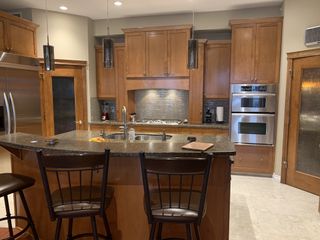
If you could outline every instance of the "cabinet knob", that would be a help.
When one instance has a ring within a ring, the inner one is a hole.
[[[83,123],[83,121],[81,120],[77,121],[74,122],[77,124],[82,125]]]

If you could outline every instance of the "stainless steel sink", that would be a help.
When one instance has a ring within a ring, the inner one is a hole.
[[[162,141],[163,139],[163,135],[161,134],[136,134],[135,136],[135,140],[138,141],[144,141],[153,140]],[[115,133],[108,135],[104,138],[111,139],[120,140],[124,140],[124,134],[122,133]],[[169,140],[173,137],[170,135],[166,135],[166,140]]]

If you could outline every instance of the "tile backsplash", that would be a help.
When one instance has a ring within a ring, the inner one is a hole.
[[[159,89],[157,90],[139,90],[135,91],[135,102],[136,106],[135,110],[137,115],[137,120],[148,119],[161,119],[165,120],[174,119],[182,120],[188,117],[188,91],[176,90]]]
[[[223,118],[224,122],[227,123],[228,123],[229,119],[229,99],[206,99],[205,98],[203,108],[204,106],[203,113],[203,121],[205,124],[205,114],[208,108],[212,114],[212,123],[215,123],[216,121],[216,107],[220,106],[224,107]]]

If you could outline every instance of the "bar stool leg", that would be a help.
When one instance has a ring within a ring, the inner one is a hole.
[[[91,221],[92,225],[93,235],[95,240],[99,240],[97,230],[96,221],[95,216],[91,216]]]
[[[12,239],[13,236],[13,231],[11,217],[10,209],[8,200],[8,196],[6,195],[4,195],[5,206],[6,210],[7,222],[8,222],[9,234]]]
[[[197,240],[200,240],[199,225],[198,227],[197,223],[194,223],[194,229],[196,237]]]
[[[60,238],[60,234],[62,219],[60,218],[57,219],[56,229],[55,236],[55,240],[59,240]]]
[[[68,231],[67,240],[72,240],[72,234],[73,222],[73,218],[69,218],[68,229]]]
[[[157,236],[157,240],[162,240],[162,230],[163,224],[161,223],[159,223],[158,228]]]
[[[186,224],[187,238],[187,240],[192,240],[192,235],[191,231],[190,224]]]
[[[112,239],[112,236],[110,228],[107,217],[105,211],[102,215],[103,220],[106,233],[107,233],[107,238],[110,240]]]
[[[31,214],[29,209],[24,195],[22,190],[19,190],[19,194],[23,205],[25,210],[26,216],[27,214],[28,221],[30,225],[33,235],[35,240],[39,240],[39,238],[36,230],[35,227],[34,223],[32,219]]]
[[[155,230],[156,224],[154,223],[152,223],[149,237],[149,240],[154,240]]]

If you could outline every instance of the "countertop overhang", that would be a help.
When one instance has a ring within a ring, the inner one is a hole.
[[[98,143],[89,141],[90,138],[99,136],[99,131],[94,131],[76,130],[49,138],[25,133],[18,133],[0,136],[0,145],[4,147],[14,148],[24,150],[36,151],[41,149],[46,150],[73,151],[82,152],[102,152],[106,149],[110,149],[111,156],[125,157],[126,156],[137,156],[140,152],[164,154],[170,153],[171,154],[190,154],[197,153],[200,151],[194,151],[182,149],[182,146],[188,143],[187,137],[190,135],[176,134],[169,134],[173,137],[167,141],[138,141],[130,142],[127,140],[115,140],[107,139],[106,142]],[[200,136],[194,135],[198,141],[212,143],[215,145],[205,152],[215,155],[235,155],[235,149],[234,145],[228,138],[221,136]],[[51,146],[48,144],[48,140],[53,138],[58,139],[57,144]]]

